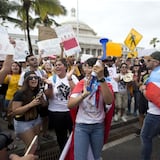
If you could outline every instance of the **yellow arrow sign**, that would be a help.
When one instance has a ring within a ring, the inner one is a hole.
[[[132,51],[136,48],[137,44],[139,43],[143,36],[134,29],[131,29],[131,30],[126,38],[124,42],[127,47]]]

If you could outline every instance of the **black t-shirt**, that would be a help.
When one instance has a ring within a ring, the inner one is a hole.
[[[11,101],[18,101],[22,102],[22,105],[25,105],[25,97],[23,91],[19,90],[14,94],[13,100]],[[17,115],[19,116],[15,116],[15,119],[18,121],[26,121],[25,118],[25,116],[23,115]],[[40,105],[36,106],[37,112],[37,116],[36,119],[38,117],[39,109],[40,106],[38,106]],[[30,103],[32,100],[31,98]],[[32,120],[34,119],[29,119]]]

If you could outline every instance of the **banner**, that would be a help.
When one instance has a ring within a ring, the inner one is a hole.
[[[79,45],[78,40],[76,39],[74,31],[71,25],[62,25],[64,26],[57,27],[56,26],[55,31],[57,35],[60,39],[62,44],[63,44],[64,52],[67,56],[70,56],[80,52],[81,50],[80,46]]]
[[[41,53],[42,51],[42,57],[47,57],[53,55],[61,55],[60,38],[59,40],[59,38],[53,38],[55,39],[50,39],[37,42],[38,48]]]

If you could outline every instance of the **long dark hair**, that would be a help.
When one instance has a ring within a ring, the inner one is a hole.
[[[37,87],[36,87],[32,90],[30,86],[29,85],[29,77],[31,74],[35,74],[36,77],[36,73],[33,71],[29,71],[25,73],[24,78],[23,87],[22,85],[21,91],[23,92],[23,96],[25,99],[25,104],[29,103],[32,99],[36,96],[40,89],[40,78],[38,79],[38,83]]]

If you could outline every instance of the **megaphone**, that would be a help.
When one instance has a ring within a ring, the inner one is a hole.
[[[106,53],[106,43],[110,40],[106,38],[102,38],[101,40],[100,38],[100,43],[102,44],[103,54],[101,58],[101,60],[105,60],[107,58]]]

